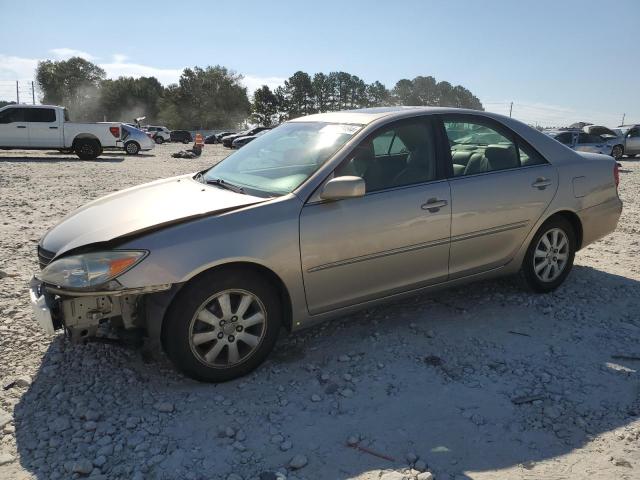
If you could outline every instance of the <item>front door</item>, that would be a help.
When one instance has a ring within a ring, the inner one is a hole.
[[[25,110],[27,125],[29,130],[30,144],[32,148],[58,148],[62,147],[62,130],[60,126],[62,121],[58,122],[56,118],[56,110],[52,108],[27,108]]]
[[[506,128],[488,119],[471,115],[443,116],[445,130],[449,138],[453,166],[450,180],[452,205],[451,245],[449,275],[451,279],[485,271],[502,266],[509,262],[519,249],[527,235],[552,200],[558,187],[558,177],[556,169],[531,147]]]
[[[450,187],[437,166],[435,138],[433,127],[427,120],[421,118],[401,122],[384,127],[364,141],[346,161],[335,171],[333,175],[358,175],[365,179],[367,191],[364,197],[327,202],[314,197],[303,207],[300,218],[300,236],[301,258],[306,296],[310,313],[315,314],[447,280],[451,213]]]
[[[26,108],[18,107],[11,107],[0,112],[0,147],[23,147],[27,148],[30,146],[29,141],[29,132],[25,118],[25,112]]]

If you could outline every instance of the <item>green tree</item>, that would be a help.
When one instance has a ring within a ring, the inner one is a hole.
[[[367,105],[373,107],[384,106],[388,105],[389,101],[390,94],[387,88],[383,84],[378,81],[375,81],[367,86],[366,91]]]
[[[330,108],[330,101],[333,90],[333,86],[328,76],[323,73],[316,73],[313,78],[312,83],[313,94],[315,101],[315,110],[319,112],[327,112]]]
[[[267,85],[264,85],[254,92],[252,107],[252,120],[260,125],[269,127],[273,125],[274,120],[278,113],[278,99],[276,96]]]
[[[297,71],[288,79],[284,83],[284,91],[288,106],[288,118],[293,118],[314,113],[314,105],[315,101],[311,78],[307,73],[301,71]]]
[[[241,85],[242,76],[221,66],[209,66],[205,68],[196,67],[185,69],[180,77],[178,85],[167,90],[166,94],[167,98],[160,103],[160,118],[173,128],[193,128],[198,129],[227,127],[237,125],[244,121],[250,112],[250,103],[247,96],[246,87]]]
[[[101,81],[105,78],[106,74],[102,68],[80,57],[73,57],[67,60],[57,61],[46,60],[39,62],[36,71],[36,80],[40,90],[43,94],[42,99],[43,103],[64,105],[68,107],[76,120],[103,120],[98,108],[99,98],[99,89]]]
[[[159,110],[159,101],[164,93],[164,88],[155,77],[142,77],[138,78],[126,77],[121,77],[115,80],[104,80],[101,84],[100,106],[105,116],[111,120],[119,120],[130,122],[137,117],[146,116],[146,123],[157,123]]]

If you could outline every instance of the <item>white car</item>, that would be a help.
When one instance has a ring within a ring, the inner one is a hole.
[[[147,126],[142,129],[149,133],[151,137],[158,144],[162,144],[162,143],[170,141],[170,131],[167,127],[161,126]]]
[[[123,143],[121,139],[121,124],[108,122],[96,123],[82,123],[70,122],[67,109],[62,106],[13,104],[0,109],[0,149],[21,149],[32,150],[53,149],[74,151],[82,160],[89,160],[97,158],[102,152],[104,148],[123,148]]]

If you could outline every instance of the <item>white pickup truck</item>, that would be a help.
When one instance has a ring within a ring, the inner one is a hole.
[[[80,123],[70,122],[66,108],[58,106],[13,104],[0,108],[0,149],[27,149],[31,150],[46,149],[55,149],[73,151],[80,159],[89,160],[97,158],[102,152],[104,148],[123,148],[123,143],[121,139],[121,125],[117,123]]]

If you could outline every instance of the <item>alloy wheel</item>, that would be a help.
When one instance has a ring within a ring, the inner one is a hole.
[[[533,255],[533,265],[536,276],[543,282],[552,282],[560,276],[567,264],[569,256],[569,242],[566,233],[562,230],[558,228],[553,228],[544,233],[540,238]]]
[[[189,330],[189,342],[191,350],[198,360],[209,367],[218,368],[228,368],[243,362],[248,359],[261,343],[266,333],[266,309],[258,297],[247,291],[238,289],[219,292],[208,298],[197,310],[190,323]]]

